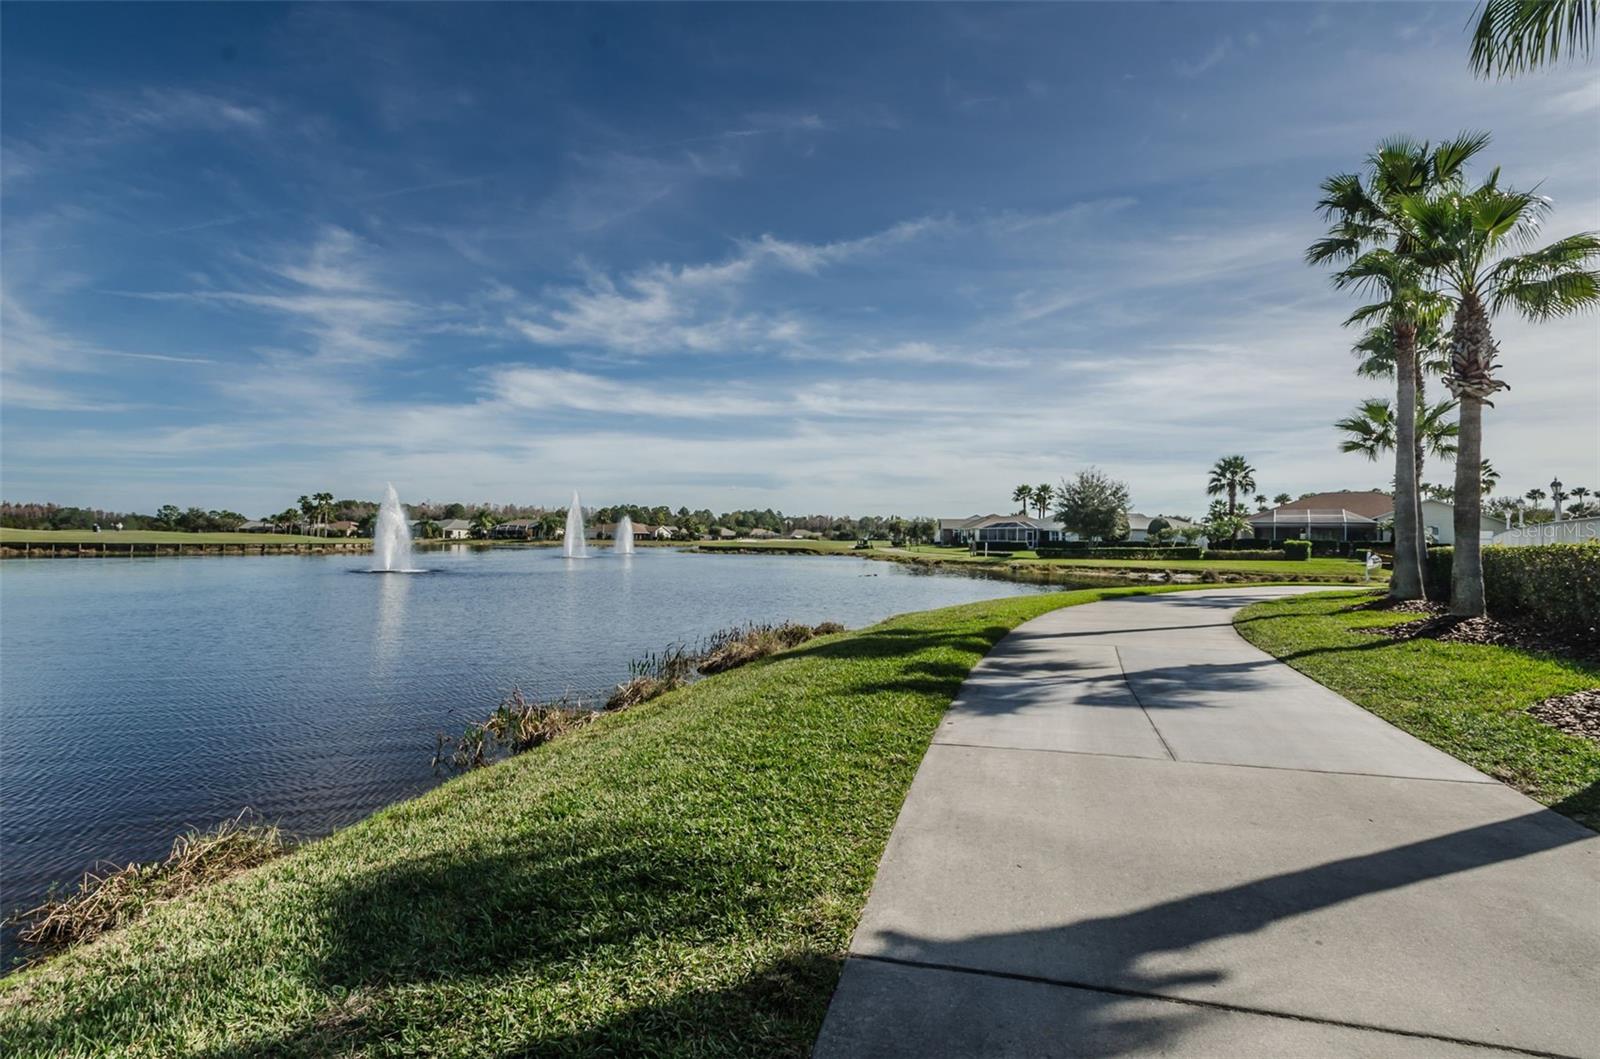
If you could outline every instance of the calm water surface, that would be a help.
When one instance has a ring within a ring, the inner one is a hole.
[[[603,552],[586,561],[566,560],[551,548],[458,549],[420,553],[423,575],[368,576],[369,557],[7,561],[0,568],[0,681],[4,752],[0,756],[0,897],[7,911],[34,903],[52,882],[71,881],[94,862],[155,858],[188,825],[209,826],[247,807],[297,833],[312,834],[345,824],[439,782],[429,767],[436,733],[484,716],[514,685],[536,695],[599,694],[627,675],[627,663],[645,652],[750,620],[840,621],[855,628],[901,612],[1043,590],[1038,587],[835,557],[703,555],[658,548],[624,559]]]

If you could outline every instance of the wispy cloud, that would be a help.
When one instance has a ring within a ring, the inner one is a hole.
[[[1220,39],[1205,53],[1194,60],[1178,62],[1174,68],[1181,77],[1194,78],[1202,75],[1223,63],[1232,53],[1234,49],[1232,36],[1225,36]]]
[[[530,341],[544,346],[634,354],[755,352],[784,345],[797,336],[798,323],[778,312],[739,309],[737,290],[766,267],[807,274],[916,239],[940,226],[939,220],[919,218],[855,239],[820,244],[787,241],[768,235],[738,243],[736,252],[720,262],[681,266],[657,265],[618,277],[590,270],[584,285],[549,289],[540,301],[508,316],[508,324]]]
[[[410,347],[403,328],[415,320],[419,310],[415,303],[390,293],[376,278],[373,256],[356,236],[343,228],[324,227],[304,257],[264,265],[265,272],[275,280],[257,290],[124,291],[127,296],[156,301],[182,301],[228,305],[266,311],[282,317],[290,327],[308,337],[312,356],[327,364],[356,363],[402,356]]]

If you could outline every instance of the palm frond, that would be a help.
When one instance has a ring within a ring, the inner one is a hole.
[[[1592,51],[1597,24],[1600,20],[1600,0],[1484,0],[1473,36],[1470,61],[1473,71],[1481,76],[1504,76],[1522,73],[1549,62],[1558,61],[1563,53],[1585,55]]]
[[[1491,312],[1511,306],[1530,319],[1543,320],[1593,308],[1600,303],[1600,272],[1591,267],[1600,261],[1600,233],[1586,232],[1565,237],[1534,251],[1507,257],[1496,264],[1489,274]]]

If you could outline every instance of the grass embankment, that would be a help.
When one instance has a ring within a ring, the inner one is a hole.
[[[86,544],[121,544],[198,545],[202,544],[253,545],[361,543],[357,538],[331,537],[273,533],[155,531],[149,530],[106,530],[99,533],[86,530],[30,530],[0,527],[0,545],[27,543]]]
[[[856,557],[933,566],[988,569],[998,573],[1028,574],[1049,571],[1136,573],[1168,572],[1200,575],[1207,571],[1253,581],[1360,583],[1365,576],[1362,562],[1339,558],[1313,558],[1308,560],[1156,559],[1039,558],[1033,551],[1019,551],[1006,556],[973,555],[961,549],[922,545],[899,548],[882,545],[856,551],[852,542],[795,540],[705,542],[698,545],[699,550],[713,552],[852,555]],[[1387,580],[1387,571],[1373,571],[1373,580]]]
[[[478,770],[261,867],[160,907],[133,924],[0,983],[0,1036],[12,1056],[365,1054],[402,1055],[618,1054],[804,1055],[815,1036],[885,843],[932,732],[969,669],[1014,625],[1056,607],[1160,589],[1111,589],[1020,597],[904,616],[867,629],[828,636],[615,714],[493,767]]]
[[[1600,686],[1600,667],[1512,648],[1421,639],[1396,640],[1368,631],[1417,619],[1416,613],[1357,609],[1371,594],[1316,594],[1255,604],[1235,616],[1236,629],[1250,642],[1399,727],[1588,826],[1600,830],[1600,744],[1552,728],[1527,713],[1528,707],[1550,697]]]

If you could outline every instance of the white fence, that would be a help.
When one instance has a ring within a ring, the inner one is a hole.
[[[1587,517],[1532,525],[1495,533],[1492,544],[1510,546],[1543,545],[1559,543],[1581,543],[1600,540],[1600,517]]]

